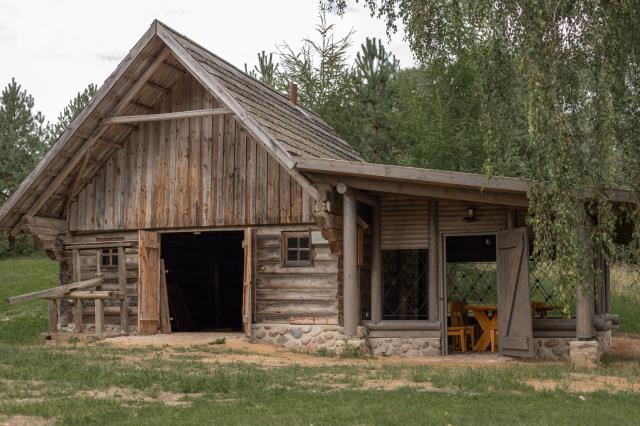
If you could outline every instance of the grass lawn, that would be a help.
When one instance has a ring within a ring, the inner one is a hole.
[[[38,341],[38,334],[46,330],[46,302],[36,301],[12,306],[0,304],[0,424],[25,415],[29,420],[65,424],[319,424],[550,424],[636,424],[640,416],[640,361],[609,359],[596,370],[581,371],[564,364],[529,364],[471,368],[387,362],[376,359],[342,359],[305,355],[316,362],[281,364],[251,361],[250,351],[237,351],[224,344],[182,348],[117,348],[105,343],[44,345]],[[0,298],[55,285],[56,265],[44,257],[0,261]],[[624,305],[637,315],[639,306]]]

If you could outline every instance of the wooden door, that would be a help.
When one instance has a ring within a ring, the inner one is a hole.
[[[138,235],[139,241],[139,267],[138,300],[138,334],[143,335],[154,334],[158,332],[160,324],[160,236],[158,233],[146,231],[139,231]]]
[[[255,238],[255,229],[250,228],[246,228],[243,242],[244,254],[243,299],[243,330],[245,335],[250,336],[253,313],[253,292],[254,270]]]
[[[532,321],[529,288],[527,228],[514,228],[497,233],[497,292],[499,348],[501,354],[524,357],[531,357],[533,353]]]

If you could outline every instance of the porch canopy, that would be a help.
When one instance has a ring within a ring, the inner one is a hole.
[[[525,210],[529,204],[528,194],[537,182],[509,177],[490,177],[480,174],[456,172],[321,158],[296,158],[295,168],[304,174],[317,186],[334,187],[342,196],[342,228],[344,325],[346,334],[354,335],[360,321],[358,285],[358,218],[357,201],[371,206],[370,230],[371,234],[371,320],[363,323],[371,330],[382,330],[387,326],[397,330],[419,329],[424,330],[442,330],[446,320],[446,307],[440,305],[443,276],[439,273],[437,207],[439,200],[455,201],[474,204],[502,206],[507,213],[504,230],[524,225],[518,219],[517,212]],[[382,275],[380,233],[380,199],[386,196],[400,196],[420,198],[429,200],[429,274],[428,321],[394,321],[393,325],[382,319]],[[584,295],[578,290],[576,295],[577,301],[576,338],[591,338],[595,311],[593,294]],[[636,194],[629,189],[610,189],[609,198],[614,203],[637,203]],[[593,195],[593,191],[587,188],[584,195],[587,199]],[[526,262],[526,257],[519,257],[521,262]],[[514,291],[526,291],[522,288]]]

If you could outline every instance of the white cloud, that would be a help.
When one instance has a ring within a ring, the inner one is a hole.
[[[256,61],[256,53],[262,50],[275,51],[275,45],[286,41],[295,47],[305,36],[315,37],[314,29],[318,21],[318,0],[291,0],[263,1],[235,0],[231,2],[186,0],[179,2],[171,0],[112,0],[108,2],[94,0],[74,1],[24,0],[10,4],[0,1],[0,56],[4,59],[0,65],[0,85],[4,86],[13,77],[35,97],[37,109],[43,111],[48,120],[54,120],[59,112],[74,95],[90,83],[101,84],[156,18],[214,52],[240,68],[246,63],[252,66]],[[386,39],[384,23],[369,16],[369,11],[357,4],[342,17],[330,15],[328,21],[335,23],[338,34],[343,35],[355,29],[352,51],[354,56],[364,38],[374,36],[386,41],[404,66],[412,64],[412,56],[400,33],[390,42]]]

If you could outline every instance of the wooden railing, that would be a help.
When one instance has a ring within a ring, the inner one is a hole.
[[[6,302],[10,304],[14,304],[33,300],[42,299],[48,300],[49,318],[49,333],[56,333],[58,324],[58,306],[60,300],[72,300],[74,305],[73,312],[74,327],[77,332],[83,332],[83,317],[85,313],[82,303],[83,300],[93,300],[95,308],[93,309],[95,327],[95,331],[99,334],[104,332],[105,300],[121,300],[121,305],[117,314],[120,314],[122,310],[129,308],[124,303],[127,295],[119,291],[112,291],[98,290],[103,283],[103,277],[99,273],[96,278],[80,281],[43,290],[24,294],[7,298]]]

